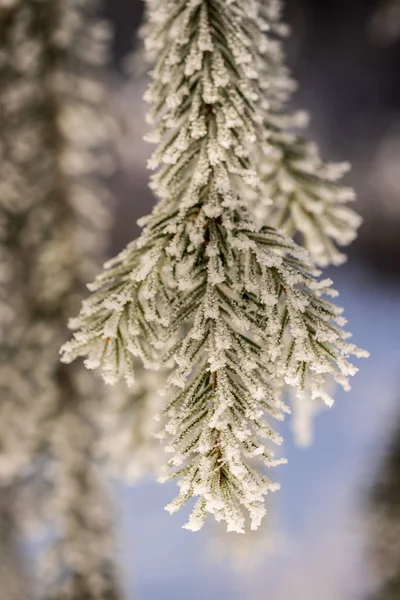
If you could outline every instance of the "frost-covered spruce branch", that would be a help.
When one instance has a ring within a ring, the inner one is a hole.
[[[260,83],[264,92],[263,102],[265,135],[260,144],[254,147],[254,160],[258,162],[263,186],[263,190],[240,190],[243,195],[247,194],[250,205],[254,207],[254,216],[262,224],[268,223],[292,236],[298,232],[303,245],[309,250],[314,261],[320,265],[339,264],[345,260],[345,256],[337,247],[351,242],[354,238],[361,219],[345,205],[355,197],[352,189],[341,186],[339,181],[349,166],[345,164],[327,164],[320,159],[318,147],[293,132],[304,127],[309,119],[304,111],[292,113],[287,111],[287,104],[297,86],[285,64],[285,58],[282,41],[289,33],[288,27],[282,23],[282,0],[270,0],[260,4],[259,8],[268,26],[268,30],[262,41],[265,53],[260,65],[261,73]],[[146,56],[148,65],[154,64],[158,52],[168,45],[169,28],[159,28],[169,11],[168,4],[159,0],[146,0],[147,11],[141,33],[147,52],[140,51],[141,62]],[[312,439],[312,421],[324,403],[313,400],[310,394],[305,393],[300,401],[288,388],[292,413],[292,428],[295,440],[302,446],[310,444]]]
[[[48,487],[46,502],[52,509],[52,526],[56,528],[57,561],[53,564],[51,597],[105,599],[119,595],[116,576],[113,583],[114,596],[108,592],[113,570],[112,547],[105,543],[111,527],[98,510],[106,496],[93,465],[94,439],[94,422],[87,424],[88,414],[84,409],[102,393],[94,379],[80,366],[68,369],[57,360],[57,351],[66,336],[65,320],[79,299],[83,285],[101,255],[108,215],[103,205],[101,190],[90,175],[105,165],[101,148],[108,136],[107,118],[102,118],[103,92],[97,81],[96,67],[102,62],[108,29],[91,21],[82,0],[16,0],[0,4],[1,59],[0,64],[1,155],[0,200],[1,322],[0,370],[1,374],[0,483],[5,488],[45,465]],[[82,436],[76,444],[77,429]],[[71,446],[76,452],[65,452]]]
[[[354,190],[341,184],[342,177],[350,168],[348,163],[329,163],[322,160],[317,145],[308,141],[293,131],[305,126],[308,120],[304,112],[290,113],[287,108],[287,102],[296,86],[287,70],[281,40],[289,31],[282,22],[282,0],[266,0],[261,9],[269,25],[269,30],[265,40],[267,56],[263,66],[265,84],[265,116],[264,125],[268,134],[268,140],[260,149],[260,173],[265,186],[263,196],[257,207],[259,217],[292,236],[297,232],[301,233],[302,242],[318,265],[340,264],[347,258],[337,247],[349,245],[355,238],[362,220],[347,204],[355,199]]]
[[[277,129],[274,124],[271,128],[271,134],[260,163],[260,171],[264,182],[266,202],[261,202],[256,209],[260,218],[269,222],[292,237],[298,231],[301,235],[303,245],[307,248],[316,264],[323,266],[330,264],[340,265],[347,257],[337,247],[348,245],[355,239],[361,218],[346,204],[356,198],[352,188],[341,186],[340,179],[350,168],[347,163],[327,163],[322,161],[315,145],[294,134]]]
[[[153,105],[149,116],[156,126],[150,139],[160,144],[149,164],[156,171],[151,185],[160,200],[152,214],[141,222],[144,226],[141,237],[126,248],[89,287],[94,293],[84,303],[79,317],[70,324],[78,330],[62,350],[65,363],[86,355],[87,368],[102,366],[104,379],[111,384],[123,375],[129,384],[134,381],[133,360],[138,356],[147,367],[176,363],[168,383],[180,389],[162,410],[168,451],[172,453],[168,477],[179,478],[180,495],[167,507],[172,513],[193,496],[199,497],[186,528],[200,529],[208,512],[227,523],[228,531],[245,531],[244,507],[250,512],[251,528],[257,528],[265,512],[264,495],[278,487],[249,463],[255,458],[267,467],[277,464],[269,444],[282,442],[268,420],[282,418],[286,408],[279,395],[283,381],[295,387],[300,397],[306,385],[314,396],[332,403],[324,388],[325,377],[332,377],[347,389],[347,378],[357,370],[346,359],[364,354],[347,341],[340,310],[323,297],[335,295],[328,280],[321,281],[306,252],[272,228],[258,225],[248,214],[246,194],[240,195],[244,188],[260,189],[252,147],[264,139],[264,112],[260,65],[265,49],[263,33],[267,26],[258,11],[259,5],[256,1],[182,0],[166,4],[148,40],[158,58],[146,99]],[[167,37],[168,44],[158,45],[161,36]]]

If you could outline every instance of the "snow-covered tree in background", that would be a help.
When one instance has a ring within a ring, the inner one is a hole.
[[[148,166],[156,171],[150,184],[159,200],[152,214],[141,221],[143,233],[114,260],[110,260],[90,288],[93,293],[83,304],[80,315],[70,323],[77,331],[64,348],[64,363],[86,355],[86,366],[91,369],[101,366],[105,382],[113,384],[122,376],[130,386],[135,378],[133,363],[139,358],[148,369],[174,365],[167,387],[172,394],[161,413],[168,452],[173,453],[165,478],[178,478],[181,494],[167,507],[172,513],[194,496],[198,499],[186,527],[199,530],[208,512],[226,523],[228,530],[243,532],[246,527],[244,508],[249,511],[252,529],[258,527],[265,512],[264,495],[278,487],[260,470],[253,468],[253,459],[266,466],[278,465],[270,445],[281,441],[270,420],[282,419],[287,409],[282,399],[282,385],[291,385],[300,399],[308,389],[312,397],[333,403],[324,386],[330,377],[348,389],[348,377],[356,371],[347,358],[366,354],[347,341],[341,310],[326,298],[336,296],[329,280],[321,280],[310,255],[283,232],[273,228],[273,218],[263,223],[249,211],[250,198],[266,193],[259,158],[274,153],[280,135],[275,132],[276,107],[268,99],[268,65],[276,75],[270,92],[278,104],[279,58],[269,42],[274,36],[278,4],[273,1],[265,12],[258,1],[184,0],[165,2],[149,0],[146,45],[156,61],[146,99],[152,104],[149,117],[155,128],[147,138],[159,145]],[[338,239],[331,220],[344,196],[331,194],[330,175],[313,173],[310,159],[302,168],[318,187],[309,192],[325,217],[317,220],[325,239]],[[281,211],[282,197],[270,194],[273,211]],[[295,194],[296,205],[304,198]]]
[[[46,488],[45,503],[40,509],[55,530],[50,539],[43,597],[55,599],[108,599],[120,597],[118,579],[114,572],[111,526],[106,494],[95,464],[98,425],[93,418],[98,412],[103,387],[78,364],[70,370],[58,362],[58,348],[66,337],[65,321],[79,300],[84,283],[91,275],[103,252],[105,231],[109,220],[103,191],[91,176],[109,168],[109,158],[101,149],[108,140],[109,122],[101,107],[104,100],[96,71],[104,61],[109,31],[105,24],[92,20],[92,4],[79,0],[3,0],[0,4],[0,110],[2,115],[0,150],[0,230],[1,298],[0,351],[1,394],[0,407],[0,482],[4,490],[16,485],[25,477],[42,479]]]

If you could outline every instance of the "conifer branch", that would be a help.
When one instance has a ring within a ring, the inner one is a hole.
[[[83,304],[80,315],[70,323],[78,331],[62,350],[65,363],[85,355],[87,368],[102,367],[105,382],[114,383],[123,375],[129,385],[134,381],[133,362],[138,358],[149,368],[174,365],[168,385],[179,389],[162,411],[168,443],[167,450],[172,453],[167,477],[179,478],[180,496],[167,507],[172,513],[194,496],[199,497],[186,528],[200,529],[208,512],[226,523],[229,531],[245,531],[245,508],[250,513],[251,527],[256,529],[265,513],[264,496],[278,487],[252,465],[253,458],[270,467],[283,462],[274,458],[270,443],[282,443],[269,419],[281,419],[288,410],[281,398],[282,384],[292,385],[301,398],[307,386],[313,397],[332,403],[323,386],[328,376],[348,389],[348,376],[356,373],[348,358],[366,355],[347,340],[341,310],[327,299],[336,295],[329,280],[321,280],[308,254],[282,233],[253,219],[249,213],[248,192],[263,193],[255,150],[266,142],[263,62],[266,58],[265,33],[269,27],[257,1],[178,0],[164,4],[161,14],[153,11],[160,3],[150,0],[147,43],[157,60],[146,98],[151,104],[149,117],[155,128],[149,139],[159,144],[148,166],[156,170],[150,185],[160,200],[150,216],[142,220],[143,234],[105,267],[90,288],[93,293]]]

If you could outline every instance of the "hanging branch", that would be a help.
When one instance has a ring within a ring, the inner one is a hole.
[[[245,189],[261,189],[252,147],[265,140],[262,71],[265,50],[264,33],[269,27],[258,11],[259,3],[215,0],[178,1],[165,4],[162,13],[151,13],[158,3],[149,2],[152,35],[145,40],[158,57],[146,98],[152,105],[149,117],[156,127],[149,138],[159,144],[149,166],[157,170],[150,185],[160,200],[151,215],[142,220],[143,233],[114,260],[109,261],[90,289],[94,294],[84,301],[79,317],[70,323],[78,330],[62,350],[65,363],[86,355],[87,368],[102,366],[104,381],[113,383],[123,376],[129,384],[134,380],[133,357],[139,357],[147,368],[176,363],[168,383],[180,389],[163,410],[169,452],[173,453],[168,477],[179,477],[180,495],[168,508],[172,513],[193,496],[199,497],[186,528],[200,529],[208,512],[227,523],[228,530],[242,532],[245,528],[244,507],[250,512],[251,528],[257,528],[265,512],[264,495],[278,487],[248,463],[254,457],[269,467],[283,462],[275,459],[269,444],[282,442],[266,418],[281,419],[287,410],[279,394],[283,383],[293,386],[301,398],[306,385],[313,397],[332,403],[323,386],[329,376],[348,389],[348,377],[357,371],[347,360],[350,355],[366,355],[347,341],[340,310],[323,296],[335,296],[330,280],[318,280],[318,274],[305,251],[275,229],[261,225],[250,217]],[[169,39],[161,47],[159,39]]]

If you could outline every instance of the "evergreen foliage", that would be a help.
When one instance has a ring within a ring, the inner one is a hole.
[[[209,512],[230,531],[245,532],[247,508],[252,530],[258,527],[265,513],[264,496],[278,487],[253,462],[272,467],[284,461],[275,458],[271,445],[283,441],[272,425],[289,411],[281,397],[284,384],[292,387],[300,400],[306,392],[331,404],[325,385],[330,377],[348,390],[348,378],[357,371],[348,358],[366,354],[348,341],[341,310],[329,300],[337,295],[328,279],[322,279],[310,255],[283,231],[273,228],[273,217],[264,222],[252,214],[251,198],[261,198],[267,187],[272,213],[286,215],[287,187],[276,183],[282,181],[280,161],[276,162],[277,147],[288,155],[285,168],[302,172],[293,201],[299,215],[301,202],[311,214],[311,199],[325,217],[313,219],[316,228],[323,232],[326,253],[331,246],[326,240],[348,241],[350,234],[341,233],[336,203],[349,198],[331,183],[337,178],[296,139],[277,130],[278,110],[291,85],[273,41],[279,30],[279,3],[271,2],[264,11],[257,0],[149,0],[146,42],[149,56],[156,61],[146,99],[152,106],[148,117],[154,128],[148,139],[159,144],[148,165],[155,171],[150,184],[159,201],[151,215],[141,220],[142,234],[105,267],[90,288],[92,295],[83,303],[80,315],[70,323],[77,333],[63,348],[64,363],[85,355],[88,369],[101,366],[105,382],[112,384],[123,376],[130,386],[135,381],[134,364],[138,358],[148,368],[172,367],[167,386],[171,395],[160,414],[167,451],[172,454],[165,478],[178,478],[180,494],[167,508],[172,513],[194,496],[197,501],[186,528],[199,530]],[[291,234],[294,228],[306,233],[304,221],[285,216],[282,223]],[[322,255],[321,245],[313,229],[314,254]],[[267,173],[259,166],[266,155],[270,157]]]

